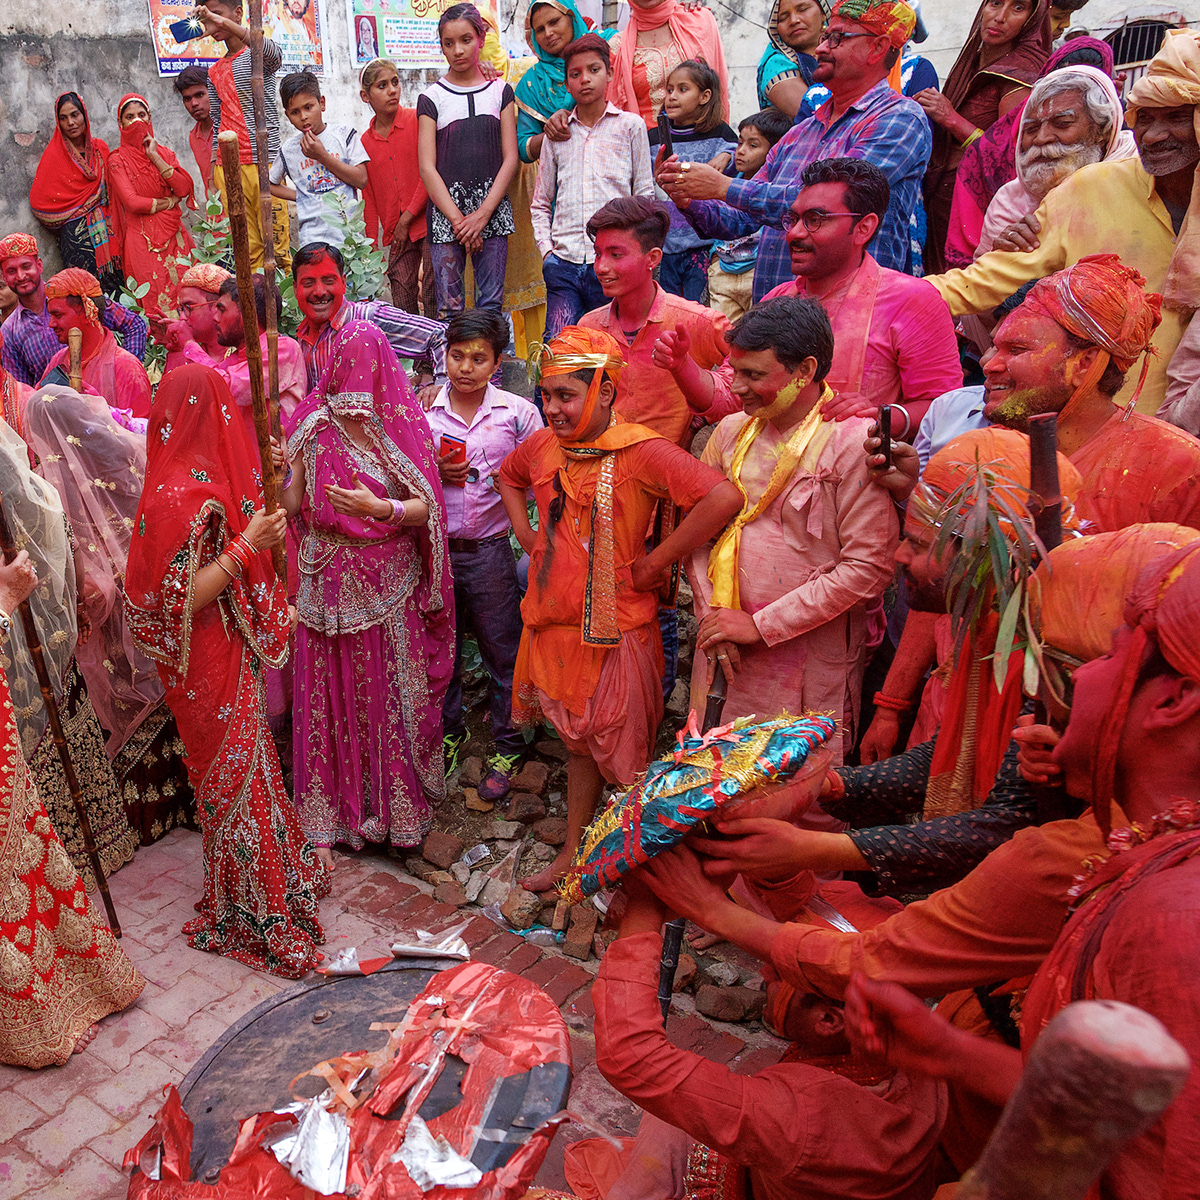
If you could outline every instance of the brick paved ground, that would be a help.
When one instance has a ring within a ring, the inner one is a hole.
[[[179,932],[202,888],[201,836],[177,830],[154,845],[139,850],[133,861],[110,880],[124,933],[121,944],[148,981],[137,1005],[104,1021],[94,1043],[64,1067],[33,1071],[0,1066],[0,1196],[37,1200],[114,1200],[125,1195],[127,1183],[119,1167],[124,1153],[146,1131],[165,1083],[179,1083],[212,1042],[231,1024],[263,1000],[291,983],[224,958],[190,949]],[[414,928],[446,928],[470,919],[465,935],[476,959],[502,966],[537,982],[561,1005],[572,1035],[575,1074],[570,1109],[620,1136],[636,1129],[637,1109],[607,1086],[595,1068],[590,989],[598,964],[564,958],[556,949],[542,950],[471,910],[434,902],[431,887],[404,873],[398,862],[379,855],[337,856],[333,895],[321,904],[329,952]],[[777,1060],[783,1045],[756,1026],[721,1025],[695,1015],[690,996],[680,995],[668,1029],[676,1042],[747,1073]],[[589,1133],[579,1126],[567,1126],[555,1140],[538,1182],[560,1187],[563,1145]]]

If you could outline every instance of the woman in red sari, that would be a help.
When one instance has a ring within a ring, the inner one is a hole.
[[[128,94],[119,101],[120,146],[110,155],[108,171],[113,213],[120,233],[123,268],[140,286],[149,282],[150,288],[141,303],[151,322],[174,316],[174,299],[182,272],[177,260],[188,258],[195,242],[182,222],[181,207],[184,201],[194,209],[193,180],[180,166],[174,152],[156,142],[147,102],[140,95]]]
[[[104,140],[92,137],[87,109],[78,93],[68,91],[59,96],[55,106],[56,128],[38,166],[30,193],[30,203],[34,216],[57,236],[64,267],[78,267],[96,276],[109,294],[116,295],[122,281],[119,240],[110,219],[107,180],[108,146]]]
[[[282,511],[266,517],[248,433],[227,385],[214,370],[190,363],[169,373],[160,384],[149,427],[146,478],[130,550],[125,585],[128,621],[136,643],[158,666],[182,738],[204,840],[205,892],[197,906],[200,916],[183,927],[193,948],[220,953],[285,977],[299,978],[320,959],[315,947],[325,939],[318,917],[318,899],[329,892],[328,874],[299,829],[265,717],[264,668],[286,662],[291,621],[284,585],[274,575],[268,548],[283,541],[286,518]]]

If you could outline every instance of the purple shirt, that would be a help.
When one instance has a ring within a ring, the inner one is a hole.
[[[528,437],[543,427],[543,420],[535,405],[522,397],[488,384],[483,401],[469,426],[450,407],[448,385],[441,388],[427,416],[436,449],[441,455],[440,439],[443,434],[466,441],[467,463],[478,471],[478,479],[461,487],[446,485],[444,489],[448,536],[455,538],[482,539],[504,533],[510,528],[502,498],[491,477],[499,471],[505,457]]]
[[[49,324],[47,306],[38,315],[19,304],[0,327],[4,343],[0,361],[5,369],[19,381],[32,387],[40,382],[51,359],[63,348]],[[108,299],[101,317],[101,325],[118,334],[125,350],[140,361],[144,356],[147,334],[147,324],[141,316]]]

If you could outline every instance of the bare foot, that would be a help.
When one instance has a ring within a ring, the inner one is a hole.
[[[715,945],[720,943],[723,939],[715,935],[704,932],[688,932],[687,939],[690,945],[694,950],[701,951],[707,950]]]
[[[80,1036],[72,1050],[73,1054],[81,1053],[94,1039],[99,1032],[99,1028],[98,1024],[93,1024]]]
[[[332,874],[334,870],[334,865],[331,848],[327,847],[315,847],[316,854],[320,862],[324,864],[328,871]]]
[[[569,869],[575,853],[564,848],[553,861],[540,872],[520,881],[522,887],[531,892],[541,892],[553,889],[565,875]]]

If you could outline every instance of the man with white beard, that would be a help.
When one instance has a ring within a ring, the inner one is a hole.
[[[1102,161],[1133,157],[1137,152],[1132,133],[1123,130],[1123,111],[1114,83],[1104,72],[1084,65],[1060,68],[1036,82],[1022,115],[1016,159],[1017,178],[1001,187],[988,206],[978,247],[975,252],[976,259],[993,248],[1018,251],[1031,248],[1030,240],[1021,226],[1012,227],[1036,209],[1048,193],[1082,167]]]

